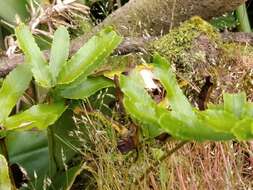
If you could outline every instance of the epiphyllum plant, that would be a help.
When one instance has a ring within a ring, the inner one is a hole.
[[[54,123],[65,110],[64,98],[75,99],[82,99],[87,97],[102,88],[108,87],[113,85],[112,81],[104,77],[100,77],[94,78],[89,76],[96,68],[102,64],[104,59],[111,54],[121,41],[121,39],[110,27],[103,30],[98,34],[92,38],[74,55],[69,60],[69,35],[65,27],[59,27],[55,33],[52,45],[49,64],[40,50],[27,26],[22,24],[16,28],[16,34],[19,46],[25,54],[25,62],[10,73],[4,81],[0,93],[0,114],[1,136],[10,130],[33,128],[44,129],[48,126]],[[37,84],[49,91],[53,91],[57,98],[51,97],[50,103],[46,102],[42,104],[35,105],[25,111],[13,116],[8,116],[29,85],[33,77]]]
[[[63,27],[58,28],[54,35],[49,62],[47,61],[37,45],[28,27],[21,23],[16,29],[16,35],[19,46],[25,55],[25,59],[24,63],[16,67],[5,79],[0,90],[0,144],[5,142],[5,138],[11,132],[15,131],[18,133],[24,130],[32,129],[43,130],[55,123],[58,119],[68,107],[65,103],[65,99],[83,99],[88,97],[100,89],[113,86],[113,82],[109,79],[102,76],[94,77],[91,76],[94,70],[102,64],[105,58],[109,56],[122,40],[111,28],[106,28],[93,37],[69,59],[69,35],[67,29]],[[10,115],[11,111],[28,88],[34,78],[37,87],[45,90],[50,97],[45,99],[25,110],[15,115]],[[19,144],[14,142],[15,146],[19,146]],[[33,172],[37,168],[32,168]],[[4,177],[1,173],[0,178]],[[16,141],[15,138],[11,140]],[[36,160],[37,158],[31,158]]]
[[[208,109],[204,111],[200,111],[192,107],[177,83],[176,78],[167,60],[157,54],[153,58],[154,65],[151,69],[154,75],[154,78],[160,81],[166,91],[166,98],[170,104],[167,106],[157,104],[149,95],[145,89],[145,83],[138,68],[131,72],[129,76],[122,75],[120,79],[120,86],[124,94],[124,105],[126,109],[137,122],[141,123],[144,134],[149,137],[154,137],[158,135],[162,132],[166,132],[178,139],[187,140],[195,140],[199,141],[210,140],[218,141],[235,139],[242,140],[249,140],[253,138],[253,103],[247,102],[245,93],[233,94],[229,94],[225,93],[223,97],[224,103],[220,105],[209,105]]]

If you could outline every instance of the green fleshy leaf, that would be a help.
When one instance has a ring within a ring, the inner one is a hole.
[[[232,130],[231,130],[234,135],[235,135],[238,140],[249,140],[253,139],[253,119],[251,118],[246,118],[236,123],[235,128],[234,126]]]
[[[119,45],[122,39],[119,35],[110,28],[106,28],[93,37],[81,48],[79,50],[67,63],[63,68],[59,75],[58,82],[60,84],[67,84],[72,82],[80,76],[82,75],[82,78],[84,78],[91,74],[98,66],[102,64],[105,58],[110,55],[115,48]]]
[[[224,110],[228,112],[232,113],[239,118],[241,118],[243,115],[245,111],[245,106],[247,101],[246,99],[246,95],[243,91],[242,93],[234,94],[229,94],[225,93],[223,96],[224,102]]]
[[[68,58],[69,54],[69,48],[70,38],[68,32],[66,28],[62,26],[60,26],[56,31],[54,34],[54,36],[51,51],[49,66],[50,70],[53,80],[54,84],[55,84],[59,73],[66,62]]]
[[[162,57],[157,54],[155,54],[153,58],[154,64],[155,62],[155,67],[154,72],[157,79],[159,79],[162,84],[165,88],[167,93],[166,95],[167,97],[172,110],[178,113],[178,116],[181,115],[181,117],[187,116],[193,119],[196,117],[191,105],[184,94],[183,93],[178,84],[176,78],[175,74],[171,71],[170,65],[166,59]]]
[[[32,79],[32,74],[30,70],[30,66],[28,64],[24,63],[24,64],[18,66],[10,73],[9,74],[4,81],[2,87],[0,91],[0,124],[4,123],[3,122],[8,116],[15,105],[19,99],[23,94],[28,87],[30,82]]]
[[[66,107],[62,104],[58,103],[59,104],[45,105],[47,104],[36,105],[23,112],[7,118],[4,124],[6,130],[12,130],[19,129],[23,130],[29,128],[36,128],[42,130],[46,128],[50,125],[54,124],[64,111],[65,111]]]
[[[31,69],[34,77],[36,81],[37,82],[42,86],[46,88],[52,87],[51,86],[51,75],[49,71],[49,67],[42,53],[36,43],[31,32],[30,31],[28,27],[23,24],[20,24],[15,30],[15,31],[19,46],[21,48],[25,55],[27,62],[31,64],[32,68]]]
[[[199,112],[202,120],[206,125],[208,127],[212,128],[216,131],[223,132],[230,132],[230,131],[239,120],[234,115],[234,114],[227,112],[223,110],[217,110],[209,109],[201,112]]]
[[[144,88],[144,83],[139,73],[134,71],[135,72],[131,73],[128,77],[122,75],[120,78],[120,85],[121,89],[124,94],[124,102],[123,102],[126,109],[133,117],[145,125],[143,128],[144,135],[150,137],[154,137],[160,134],[161,134],[162,131],[158,122],[159,114],[161,112],[166,110],[162,108],[157,107],[156,104],[148,94]]]
[[[101,76],[99,77],[89,77],[84,81],[81,83],[77,84],[73,84],[66,87],[61,90],[60,91],[60,95],[65,98],[72,99],[83,99],[87,98],[98,91],[104,88],[113,87],[114,85],[113,81],[105,77]]]
[[[0,155],[0,189],[3,190],[11,190],[12,188],[11,182],[9,174],[9,171],[8,164],[4,156],[2,155]]]
[[[234,138],[234,136],[229,133],[216,132],[211,128],[207,127],[205,123],[200,122],[196,122],[195,121],[194,126],[188,126],[190,125],[186,122],[188,119],[191,120],[191,118],[186,117],[182,120],[177,119],[177,113],[173,112],[171,112],[161,116],[160,120],[160,124],[163,129],[174,137],[184,140],[192,140],[201,141],[210,140],[217,141],[230,140]]]

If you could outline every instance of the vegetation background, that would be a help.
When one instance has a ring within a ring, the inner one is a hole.
[[[253,189],[253,143],[249,141],[207,142],[202,143],[184,141],[180,142],[166,135],[147,141],[139,138],[139,130],[132,120],[124,115],[118,102],[118,90],[109,86],[81,100],[72,99],[68,101],[70,107],[56,123],[48,128],[48,136],[54,134],[53,141],[47,140],[46,134],[36,131],[28,131],[20,133],[12,133],[5,139],[7,144],[1,147],[2,153],[7,149],[11,168],[10,175],[16,186],[22,189],[95,189],[152,189],[156,190],[177,189]],[[54,31],[60,26],[67,27],[71,39],[90,32],[94,26],[101,22],[110,14],[128,2],[127,0],[86,0],[74,1],[64,6],[58,1],[41,0],[36,1],[22,0],[0,0],[0,55],[14,56],[21,52],[15,41],[15,29],[16,23],[24,22],[29,26],[40,49],[46,50],[51,48]],[[253,25],[253,1],[250,0],[236,10],[225,14],[220,17],[214,18],[209,22],[220,32],[250,32]],[[12,115],[41,102],[45,101],[47,92],[32,83],[22,99],[12,111]],[[106,75],[111,76],[119,71],[113,67],[107,65],[99,71],[111,71]],[[118,63],[118,60],[110,59],[111,63]],[[58,10],[53,11],[52,7]]]

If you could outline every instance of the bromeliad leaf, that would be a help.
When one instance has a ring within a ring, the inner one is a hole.
[[[11,190],[12,188],[11,182],[9,174],[9,170],[7,162],[4,156],[0,154],[0,189],[3,190]]]
[[[66,107],[61,103],[56,103],[58,104],[45,105],[47,104],[36,105],[25,111],[16,115],[10,117],[5,120],[4,125],[6,129],[7,130],[23,129],[32,128],[37,128],[41,130],[42,130],[51,125],[57,120],[66,109]]]
[[[106,88],[114,86],[114,85],[113,81],[105,77],[101,76],[97,77],[89,77],[85,80],[82,82],[77,84],[73,83],[72,85],[69,85],[61,90],[60,91],[60,95],[65,98],[72,99],[84,99],[90,96],[96,92],[104,88]]]
[[[60,26],[56,31],[54,34],[54,36],[52,46],[50,59],[49,66],[51,74],[53,79],[53,83],[56,84],[56,81],[59,73],[63,66],[66,62],[68,58],[69,54],[69,44],[70,38],[68,32],[66,28],[62,26]]]
[[[58,82],[60,84],[67,84],[74,81],[76,79],[82,75],[82,79],[86,77],[101,64],[104,59],[112,53],[113,49],[114,49],[118,46],[122,39],[119,35],[110,28],[106,28],[93,37],[81,48],[79,50],[67,63],[63,68],[59,75]]]
[[[23,24],[20,24],[16,29],[15,31],[19,46],[22,50],[23,51],[28,62],[29,63],[30,63],[32,67],[31,69],[33,73],[35,80],[42,86],[46,88],[52,87],[51,86],[51,75],[49,71],[49,67],[42,53],[36,43],[28,27]]]
[[[5,119],[6,119],[17,102],[22,95],[28,87],[30,82],[32,79],[32,74],[30,70],[30,66],[26,63],[23,64],[18,66],[8,75],[4,81],[1,89],[0,90],[0,124],[2,124]]]

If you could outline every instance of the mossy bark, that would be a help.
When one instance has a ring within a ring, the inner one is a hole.
[[[158,52],[169,60],[176,70],[178,78],[186,94],[193,104],[198,104],[199,96],[208,79],[212,84],[212,89],[209,93],[206,101],[217,103],[222,101],[222,92],[236,93],[241,91],[245,91],[249,99],[253,101],[253,47],[247,44],[241,44],[230,42],[224,42],[220,33],[207,22],[198,17],[193,17],[166,35],[155,41],[149,43],[149,50]]]
[[[122,35],[126,37],[131,36],[141,36],[146,35],[159,36],[167,33],[172,28],[179,25],[183,21],[187,20],[193,16],[199,16],[206,20],[208,20],[213,17],[221,15],[229,11],[235,10],[238,6],[247,0],[130,0],[128,3],[110,15],[100,24],[92,30],[91,34],[93,34],[97,31],[106,26],[112,26]],[[89,35],[85,35],[73,41],[72,46],[76,47],[80,47],[89,37]]]

